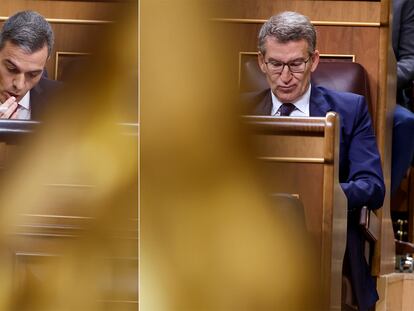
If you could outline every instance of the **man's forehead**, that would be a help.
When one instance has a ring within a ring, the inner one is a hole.
[[[284,55],[288,54],[292,56],[292,55],[305,56],[308,50],[308,46],[309,46],[307,41],[303,39],[297,40],[292,40],[284,42],[280,42],[277,38],[273,37],[267,37],[265,43],[266,54],[270,53],[271,54],[280,54]]]
[[[308,42],[307,40],[303,38],[299,39],[285,40],[282,41],[277,38],[278,37],[272,36],[267,36],[265,39],[265,44],[268,45],[274,45],[287,46],[291,45],[300,46],[304,48],[308,48],[309,46]]]
[[[3,61],[9,62],[18,67],[24,71],[33,71],[42,70],[45,65],[47,58],[47,48],[46,44],[42,49],[34,52],[29,52],[24,48],[14,44],[10,42],[6,42],[3,48],[0,52],[1,60]]]

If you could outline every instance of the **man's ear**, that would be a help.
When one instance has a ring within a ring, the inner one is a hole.
[[[260,68],[263,73],[266,73],[266,65],[264,61],[264,56],[260,51],[258,54],[258,64]]]
[[[317,50],[315,50],[312,56],[312,63],[311,72],[314,72],[316,69],[319,63],[320,58],[319,51]]]

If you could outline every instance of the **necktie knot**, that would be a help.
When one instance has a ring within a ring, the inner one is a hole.
[[[295,110],[296,107],[291,103],[283,103],[280,108],[280,116],[289,116],[293,110]]]

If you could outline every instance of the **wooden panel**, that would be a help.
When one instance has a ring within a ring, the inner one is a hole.
[[[131,2],[135,0],[58,0],[60,1],[64,1],[81,2]],[[37,0],[40,1],[47,1],[45,0]],[[378,0],[374,0],[376,1]]]
[[[367,72],[369,79],[371,99],[373,110],[373,117],[374,129],[376,122],[376,105],[378,98],[379,62],[378,64],[379,52],[378,53],[379,46],[378,40],[379,36],[379,28],[355,27],[331,26],[319,26],[316,27],[318,35],[318,50],[324,54],[351,54],[355,55],[355,61],[363,66]],[[337,40],[337,38],[341,38],[341,40]]]
[[[323,199],[323,178],[324,168],[323,164],[301,163],[279,163],[265,162],[262,166],[262,172],[264,177],[268,182],[267,186],[272,189],[271,193],[275,193],[279,192],[284,193],[298,194],[301,201],[305,208],[305,212],[307,228],[315,237],[319,242],[323,239],[321,237],[322,219],[319,217],[322,213]],[[308,178],[300,178],[300,176],[312,176],[313,180],[310,186]],[[321,246],[319,244],[319,252]]]
[[[270,135],[262,135],[255,138],[255,144],[258,156],[263,156],[270,153],[273,149],[281,150],[278,156],[283,157],[293,157],[298,155],[296,154],[301,154],[301,157],[312,158],[324,158],[323,149],[324,141],[322,137],[302,136],[278,136],[278,139],[276,140]]]
[[[57,23],[52,25],[53,29],[56,37],[54,51],[68,53],[72,52],[77,53],[90,53],[94,48],[93,44],[97,38],[102,37],[102,26],[100,25],[65,24]],[[57,68],[55,67],[56,61],[56,54],[52,54],[47,64],[47,69],[49,73],[49,77],[54,78],[54,73]],[[91,40],[92,37],[95,40]]]
[[[138,260],[136,256],[135,258],[95,258],[97,265],[102,268],[100,272],[99,279],[95,280],[95,286],[101,299],[94,303],[114,306],[123,307],[115,310],[136,310],[138,303]],[[65,259],[61,254],[18,252],[14,256],[14,285],[17,291],[16,294],[24,295],[24,291],[30,290],[35,295],[42,299],[46,294],[48,299],[53,299],[57,293],[50,288],[50,284],[56,278],[56,271],[52,268],[62,263]],[[43,291],[46,289],[49,291],[47,294]]]
[[[42,206],[35,211],[40,214],[18,214],[15,220],[16,226],[7,231],[7,250],[13,258],[13,275],[15,295],[22,298],[28,290],[39,299],[53,299],[57,293],[51,285],[63,277],[65,273],[61,265],[71,265],[72,255],[68,250],[75,250],[85,252],[85,258],[79,257],[82,262],[94,269],[88,259],[89,250],[80,248],[85,242],[92,238],[97,245],[105,245],[105,251],[95,255],[93,261],[99,269],[99,274],[93,273],[94,277],[91,290],[96,288],[98,297],[102,298],[95,303],[102,304],[107,308],[115,308],[119,310],[136,310],[138,303],[138,222],[136,204],[137,197],[131,198],[131,209],[126,217],[133,216],[130,218],[116,221],[99,233],[94,230],[101,220],[92,209],[76,204],[68,204],[68,202],[80,202],[91,197],[94,188],[83,185],[45,185],[46,191],[45,195],[52,199],[56,205],[52,206]],[[91,243],[88,248],[94,248]]]
[[[80,70],[79,66],[86,61],[86,57],[91,54],[86,53],[76,52],[56,52],[55,55],[54,74],[52,79],[62,81],[67,81],[67,77],[71,75],[74,70]]]
[[[254,130],[252,137],[255,154],[261,157],[274,158],[279,158],[279,161],[263,161],[258,167],[262,172],[265,182],[264,187],[269,194],[276,193],[289,193],[297,195],[304,205],[306,225],[315,242],[314,248],[320,259],[319,264],[321,278],[315,281],[315,286],[321,283],[324,296],[323,309],[335,310],[340,309],[341,299],[341,288],[342,260],[344,255],[346,239],[346,200],[338,182],[339,148],[339,129],[336,125],[336,115],[332,113],[325,118],[298,118],[246,117],[245,120]],[[323,162],[315,162],[309,157],[321,157]],[[285,156],[292,159],[288,161],[284,161]]]
[[[379,277],[378,287],[380,299],[377,303],[375,310],[378,311],[396,310],[401,311],[407,311],[412,310],[414,303],[414,298],[413,294],[414,288],[414,277],[412,273],[393,273],[386,276]]]
[[[391,171],[391,157],[392,135],[393,119],[396,95],[396,63],[391,43],[390,10],[392,10],[391,1],[387,0],[381,0],[381,21],[382,25],[379,36],[379,56],[378,60],[379,64],[378,79],[378,94],[376,124],[375,132],[376,132],[379,151],[382,158],[384,176],[386,189],[390,189]],[[395,247],[390,208],[390,191],[386,191],[385,199],[383,208],[378,213],[382,220],[381,235],[382,235],[381,244],[375,251],[374,257],[380,258],[378,270],[382,274],[393,273],[395,264]]]
[[[22,0],[2,0],[0,8],[0,16],[9,16],[21,10],[35,10],[47,18],[73,19],[88,20],[112,20],[115,13],[120,11],[120,8],[130,5],[124,2],[100,2],[88,1],[80,2],[52,0],[45,1],[29,0],[28,1]]]
[[[270,16],[282,11],[296,11],[306,15],[313,21],[330,21],[379,22],[380,16],[380,2],[356,1],[317,1],[295,0],[280,1],[264,0],[251,1],[247,0],[236,0],[234,1],[220,1],[220,10],[216,12],[221,15],[216,17],[238,18],[245,19],[268,19]]]

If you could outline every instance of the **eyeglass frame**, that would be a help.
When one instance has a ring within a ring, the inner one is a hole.
[[[277,62],[282,64],[283,65],[281,70],[277,72],[273,72],[275,74],[281,74],[286,66],[288,67],[290,73],[301,73],[305,72],[306,68],[306,65],[310,60],[313,56],[314,55],[313,53],[309,55],[308,59],[304,60],[303,61],[303,62],[305,66],[303,70],[301,71],[292,71],[289,64],[295,62],[295,61],[284,62],[278,61]],[[272,72],[273,71],[272,70],[268,68],[268,64],[272,62],[269,62],[263,61],[265,64],[267,69]]]

